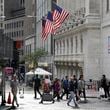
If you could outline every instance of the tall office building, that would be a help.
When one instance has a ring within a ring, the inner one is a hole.
[[[4,26],[5,30],[4,32],[5,36],[9,37],[14,40],[14,45],[13,56],[16,61],[18,61],[23,55],[24,41],[23,43],[24,39],[24,27],[25,11],[25,0],[4,0],[4,9],[5,17]]]
[[[0,52],[1,50],[0,55],[0,59],[2,59],[6,60],[6,63],[10,63],[9,62],[13,57],[13,52],[12,54],[13,50],[13,40],[10,38],[6,36],[5,37],[4,31],[4,27],[5,15],[4,0],[0,0]]]
[[[35,51],[36,49],[36,22],[35,24],[36,20],[36,16],[37,18],[36,13],[36,1],[38,0],[26,0],[25,3],[25,16],[26,14],[25,21],[25,39],[24,37],[25,45],[25,53],[26,55],[31,53]]]

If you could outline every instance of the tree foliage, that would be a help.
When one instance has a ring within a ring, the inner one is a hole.
[[[28,64],[33,64],[33,65],[35,68],[38,64],[38,60],[43,56],[47,54],[47,52],[43,49],[37,49],[36,51],[28,55],[24,55],[26,56],[24,58],[27,63],[28,61]]]

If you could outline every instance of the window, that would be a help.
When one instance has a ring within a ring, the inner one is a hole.
[[[71,38],[71,53],[73,53],[73,38]]]
[[[65,55],[65,40],[63,40],[63,52]]]
[[[81,48],[80,46],[81,52],[82,54],[83,50],[83,37],[81,33],[80,40],[80,42],[81,46],[80,44]]]
[[[75,45],[76,43],[75,53],[77,53],[78,43],[77,36],[75,36]]]
[[[109,2],[110,4],[109,0],[107,0],[106,4],[107,2],[106,8],[106,12],[110,11],[109,10]]]
[[[1,11],[3,11],[3,5],[1,5]]]
[[[20,3],[23,7],[24,5],[25,0],[20,0]]]
[[[67,38],[67,55],[69,52],[69,40]]]

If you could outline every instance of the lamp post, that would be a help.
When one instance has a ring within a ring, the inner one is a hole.
[[[5,58],[4,60],[5,52],[5,47],[3,50],[3,55],[4,55],[2,59],[1,69],[2,75],[2,99],[1,104],[2,106],[5,105],[6,101],[5,100],[5,74],[3,68],[4,70],[5,62]],[[2,36],[4,36],[4,33],[3,22],[5,18],[5,16],[0,16],[0,20],[2,24],[1,26],[3,27],[0,27],[0,28],[2,31]],[[5,38],[3,37],[4,42],[3,43],[5,43]],[[3,45],[4,45],[5,44],[3,44]]]

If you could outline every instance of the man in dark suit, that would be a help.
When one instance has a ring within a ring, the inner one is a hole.
[[[41,97],[42,96],[39,90],[40,86],[41,86],[41,82],[39,78],[38,79],[38,75],[36,75],[34,79],[34,93],[35,97],[33,98],[37,98],[37,91]]]

